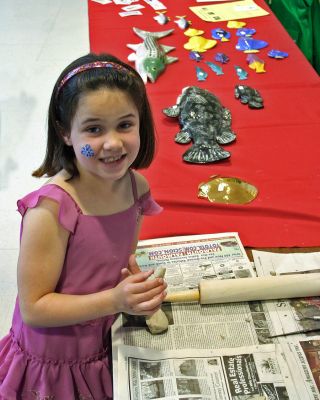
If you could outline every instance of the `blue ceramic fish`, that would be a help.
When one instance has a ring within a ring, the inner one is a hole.
[[[287,58],[289,54],[286,52],[285,52],[278,50],[273,49],[269,51],[268,54],[269,57],[279,59]]]
[[[203,59],[203,57],[199,52],[195,51],[190,51],[189,54],[189,58],[192,60],[196,60],[194,61],[198,62]]]
[[[258,50],[267,46],[268,46],[268,43],[262,40],[252,39],[254,38],[248,37],[240,37],[236,46],[236,48],[237,50],[246,51]]]
[[[180,132],[176,135],[175,140],[177,143],[186,144],[193,141],[193,145],[183,155],[183,160],[187,162],[200,164],[209,163],[224,159],[230,157],[230,153],[222,148],[219,144],[226,144],[234,141],[236,137],[235,133],[231,129],[231,114],[229,110],[223,107],[218,98],[212,93],[207,90],[195,86],[191,86],[183,89],[177,100],[176,104],[163,110],[164,114],[169,117],[178,117],[181,128]]]
[[[149,32],[133,27],[133,31],[141,38],[143,39],[143,42],[138,44],[127,44],[128,47],[135,51],[128,56],[128,61],[135,61],[135,68],[146,84],[148,79],[153,83],[154,83],[157,78],[165,69],[166,65],[175,62],[179,58],[167,56],[167,53],[174,49],[174,47],[162,45],[158,44],[157,39],[167,36],[175,30],[172,29],[160,32]]]
[[[247,79],[248,74],[245,70],[238,66],[234,66],[236,72],[240,80],[244,80]]]
[[[236,33],[237,36],[246,37],[250,37],[257,32],[256,31],[254,28],[247,28],[241,27],[243,28],[239,28]]]
[[[220,28],[215,28],[217,29],[212,29],[211,32],[212,37],[215,39],[223,41],[229,41],[229,39],[231,36],[230,32],[226,31],[225,30]]]
[[[207,72],[205,72],[202,68],[198,67],[196,67],[196,72],[197,80],[200,81],[205,81],[208,75]]]
[[[216,53],[215,58],[215,60],[222,63],[222,64],[226,64],[230,60],[228,56],[223,53]]]
[[[222,75],[224,74],[222,69],[219,65],[215,64],[212,62],[206,62],[206,64],[210,67],[212,71],[216,73],[216,75]]]

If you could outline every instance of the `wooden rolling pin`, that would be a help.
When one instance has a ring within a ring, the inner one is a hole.
[[[199,289],[170,293],[165,298],[164,302],[191,302],[195,301],[204,304],[209,304],[261,300],[320,296],[320,273],[310,273],[306,274],[297,274],[278,276],[257,277],[251,278],[230,279],[218,280],[200,280]]]

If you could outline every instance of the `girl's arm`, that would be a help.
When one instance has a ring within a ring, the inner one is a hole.
[[[137,193],[139,199],[141,196],[149,191],[149,184],[145,177],[136,171],[133,171],[135,177],[137,188]],[[138,242],[143,221],[143,215],[140,215],[138,220],[137,223],[137,228],[135,234],[134,242],[133,244],[132,253],[135,253]]]
[[[18,291],[20,308],[23,320],[30,325],[40,327],[48,327],[72,325],[123,311],[130,314],[145,315],[150,315],[159,308],[164,297],[165,284],[162,279],[155,281],[145,281],[152,272],[139,273],[128,277],[118,284],[115,288],[87,295],[74,295],[55,293],[55,289],[61,273],[66,252],[69,234],[58,222],[59,204],[49,199],[43,199],[38,207],[28,210],[23,221],[23,234],[21,240],[20,252],[18,264]]]

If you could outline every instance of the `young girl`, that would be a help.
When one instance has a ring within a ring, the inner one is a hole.
[[[133,170],[150,166],[154,153],[154,127],[144,84],[136,71],[113,56],[89,54],[75,61],[62,72],[54,88],[49,108],[47,149],[43,164],[32,174],[37,177],[45,175],[52,177],[45,185],[18,201],[18,209],[22,216],[20,253],[18,264],[18,294],[11,331],[0,343],[0,399],[46,400],[93,400],[112,399],[110,329],[116,314],[122,312],[138,315],[151,315],[159,308],[164,297],[166,285],[162,279],[146,280],[152,272],[140,272],[131,254],[135,251],[142,215],[157,214],[161,209],[152,198],[145,178]]]

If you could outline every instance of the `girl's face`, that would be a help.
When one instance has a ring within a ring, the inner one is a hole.
[[[73,119],[69,136],[65,139],[67,144],[73,146],[76,157],[76,162],[80,175],[88,174],[108,180],[115,181],[123,177],[137,156],[140,145],[139,122],[139,112],[129,96],[124,92],[118,89],[113,89],[103,88],[98,90],[89,92],[84,94],[80,97],[76,113]]]

